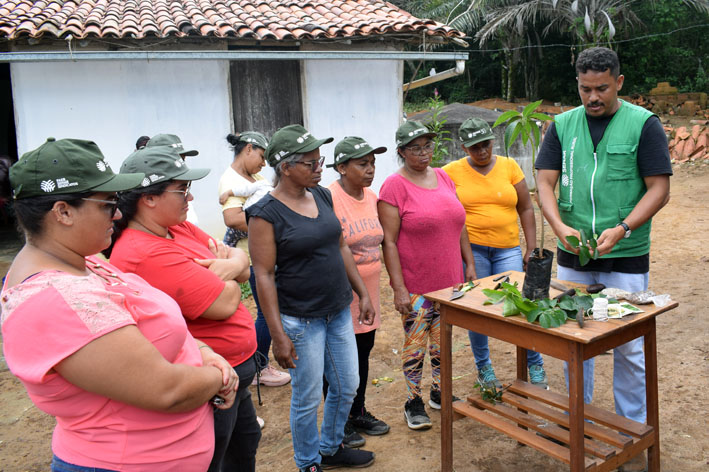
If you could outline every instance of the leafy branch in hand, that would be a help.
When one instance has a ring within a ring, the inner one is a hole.
[[[579,248],[579,261],[581,266],[585,266],[591,259],[595,260],[600,256],[597,247],[598,245],[595,233],[589,238],[585,230],[579,228],[580,239],[574,236],[566,236],[566,240],[575,248]]]

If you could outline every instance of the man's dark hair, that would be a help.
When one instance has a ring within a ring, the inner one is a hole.
[[[608,48],[600,47],[595,47],[584,50],[580,53],[577,59],[575,67],[577,74],[585,73],[589,70],[597,72],[603,72],[609,69],[611,74],[614,78],[618,78],[620,69],[619,59],[616,53]]]

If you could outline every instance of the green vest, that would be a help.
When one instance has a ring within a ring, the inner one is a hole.
[[[595,152],[586,117],[585,108],[581,106],[559,115],[554,120],[562,151],[562,168],[560,178],[558,206],[562,221],[572,228],[585,230],[590,234],[600,235],[604,230],[614,227],[626,218],[646,192],[646,187],[637,167],[637,153],[639,140],[643,126],[652,113],[644,109],[621,100],[621,105],[610,121]],[[634,230],[629,238],[620,240],[609,254],[602,257],[608,258],[640,256],[649,253],[651,220]],[[559,241],[559,248],[564,248]]]

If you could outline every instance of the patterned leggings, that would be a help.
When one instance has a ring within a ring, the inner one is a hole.
[[[411,294],[411,301],[414,311],[402,316],[402,321],[405,335],[402,354],[403,371],[407,387],[408,400],[421,396],[421,383],[424,361],[427,347],[429,351],[433,380],[432,389],[440,391],[440,315],[433,303],[424,299],[422,295]]]

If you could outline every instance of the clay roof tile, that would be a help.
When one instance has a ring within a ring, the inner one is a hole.
[[[115,37],[148,35],[160,37],[193,35],[229,37],[286,39],[311,38],[344,38],[356,36],[381,35],[403,32],[451,37],[464,36],[460,32],[430,20],[422,21],[384,0],[224,0],[217,2],[205,0],[15,0],[0,4],[0,38],[12,39],[19,35],[64,37],[68,34],[79,36]]]

